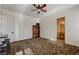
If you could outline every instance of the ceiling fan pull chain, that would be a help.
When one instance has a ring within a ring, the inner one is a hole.
[[[38,11],[38,14],[40,14],[40,11]]]

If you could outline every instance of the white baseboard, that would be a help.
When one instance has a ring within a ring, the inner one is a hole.
[[[78,46],[79,48],[79,44],[75,44],[70,42],[66,42],[66,44],[75,45],[73,46]]]
[[[25,38],[23,39],[14,39],[14,41],[10,41],[11,43],[14,42],[24,40],[32,39],[30,38]]]

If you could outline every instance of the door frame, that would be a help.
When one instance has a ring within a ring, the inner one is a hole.
[[[65,16],[61,17],[58,17],[56,20],[56,24],[57,22],[56,26],[57,25],[59,24],[57,23],[58,21],[58,19],[63,19],[64,21],[64,38],[63,43],[65,43],[65,32],[66,34],[65,29]],[[58,32],[57,34],[58,30],[58,29],[56,31],[57,35],[56,37],[58,42]],[[58,26],[56,27],[58,28]]]

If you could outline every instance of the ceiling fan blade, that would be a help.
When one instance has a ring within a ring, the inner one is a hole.
[[[46,10],[40,9],[41,11],[46,12],[48,11]]]
[[[35,10],[31,10],[34,11],[39,10],[37,9],[33,9]]]
[[[43,8],[46,7],[46,4],[44,4],[39,8]]]
[[[38,9],[38,7],[34,4],[32,5]]]

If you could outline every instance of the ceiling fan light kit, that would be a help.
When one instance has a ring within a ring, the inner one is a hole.
[[[39,15],[42,10],[42,12],[46,12],[48,11],[44,9],[46,6],[46,4],[40,5],[42,4],[35,5],[37,4],[33,4],[33,5],[36,9],[35,9],[31,11],[36,11],[37,10]]]

